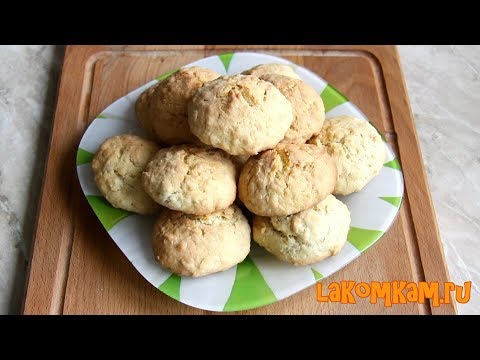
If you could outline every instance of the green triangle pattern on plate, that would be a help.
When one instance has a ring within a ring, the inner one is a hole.
[[[354,227],[350,227],[348,235],[347,240],[353,245],[361,252],[362,252],[375,242],[383,233],[383,231],[358,228]]]
[[[178,301],[179,301],[180,297],[180,291],[181,277],[175,274],[172,274],[169,278],[162,283],[158,288],[160,290],[169,296]]]
[[[320,95],[323,101],[325,108],[325,112],[329,111],[335,107],[349,101],[347,98],[332,86],[329,83],[325,89],[324,89]]]
[[[233,57],[234,53],[224,53],[226,54],[222,54],[218,55],[218,56],[222,62],[225,68],[226,72],[228,72],[228,69],[231,61]]]
[[[396,207],[399,207],[401,203],[402,199],[402,197],[378,197],[381,199],[391,204]]]
[[[400,164],[398,160],[398,158],[394,158],[394,159],[384,164],[383,166],[389,167],[393,169],[400,170],[401,170]]]
[[[101,196],[87,195],[87,200],[102,224],[105,228],[108,231],[114,227],[118,223],[129,216],[133,214],[133,213],[125,210],[116,208],[111,205],[105,198]]]
[[[103,119],[108,118],[108,116],[104,114],[101,114],[99,115],[95,118]]]
[[[247,257],[243,262],[237,265],[235,281],[234,282],[230,296],[224,308],[224,311],[235,311],[249,309],[258,307],[272,303],[276,301],[275,295],[266,282],[261,273],[250,257]]]
[[[161,81],[165,79],[171,75],[179,70],[180,69],[175,69],[173,70],[168,72],[164,74],[163,74],[156,78],[156,80]]]
[[[312,271],[316,281],[317,281],[323,278],[324,276],[320,273],[314,269],[312,267],[311,269]]]
[[[76,159],[76,164],[77,166],[92,162],[92,160],[94,155],[91,153],[81,148],[78,148]]]

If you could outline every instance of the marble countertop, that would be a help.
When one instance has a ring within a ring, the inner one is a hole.
[[[480,92],[480,46],[398,46],[430,186],[451,278],[457,285],[472,280],[472,295],[469,303],[457,306],[459,314],[480,314],[480,242],[477,236],[480,231]],[[34,46],[0,46],[0,290],[0,314],[19,313],[24,289],[27,265],[45,162],[47,147],[53,115],[56,88],[62,60],[62,49],[54,46],[38,45]]]

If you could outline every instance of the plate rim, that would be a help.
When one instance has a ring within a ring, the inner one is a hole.
[[[404,199],[405,185],[403,172],[401,166],[396,173],[399,180],[400,197],[400,202],[396,209],[393,217],[385,230],[382,231],[381,235],[357,253],[354,257],[343,263],[333,271],[327,275],[313,282],[298,289],[281,298],[276,297],[274,301],[254,306],[250,306],[242,309],[220,310],[202,307],[176,298],[162,290],[157,286],[150,281],[139,269],[134,266],[137,271],[152,285],[165,294],[186,305],[204,310],[220,312],[228,312],[248,310],[265,306],[285,299],[292,296],[341,270],[356,259],[380,240],[391,228],[397,219]],[[400,159],[385,139],[383,134],[378,130],[359,108],[344,95],[324,79],[320,76],[302,65],[298,65],[291,61],[281,57],[264,52],[242,51],[234,51],[224,53],[216,54],[196,60],[178,68],[183,68],[191,66],[197,62],[210,60],[227,54],[233,56],[237,55],[260,56],[268,57],[280,63],[286,63],[301,69],[308,74],[326,84],[326,87],[330,86],[347,100],[345,104],[363,116],[363,119],[370,122],[381,136],[387,149],[400,164]],[[143,84],[119,98],[106,107],[89,125],[85,130],[79,143],[77,149],[77,159],[78,161],[78,152],[82,150],[81,145],[89,130],[95,122],[101,118],[101,114],[106,110],[124,99],[132,100],[128,96],[142,88],[144,88],[159,81],[158,77]],[[81,176],[78,171],[79,167],[86,164],[79,164],[77,160],[76,171],[84,196],[88,199]],[[131,261],[126,253],[112,236],[109,229],[102,223],[109,236],[115,243],[126,257]],[[95,214],[98,220],[101,221],[97,214]],[[90,206],[95,210],[89,201]],[[166,73],[172,73],[172,69],[170,71]],[[226,68],[227,75],[232,75],[228,73]],[[136,121],[134,119],[129,121]]]

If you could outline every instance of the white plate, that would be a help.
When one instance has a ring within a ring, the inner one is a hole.
[[[338,255],[309,266],[295,267],[280,261],[252,242],[252,251],[245,261],[226,271],[201,278],[180,277],[159,266],[154,259],[150,243],[151,232],[154,221],[153,217],[138,215],[112,207],[101,195],[95,184],[91,167],[91,159],[103,141],[111,136],[127,133],[145,135],[135,118],[134,107],[135,101],[142,91],[171,74],[175,69],[117,100],[103,111],[90,125],[81,140],[77,154],[77,171],[82,189],[95,213],[111,237],[135,267],[152,285],[178,301],[197,308],[216,311],[230,311],[250,309],[266,305],[278,301],[294,294],[341,269],[376,242],[391,226],[399,210],[403,194],[403,179],[398,160],[386,142],[387,159],[379,175],[370,182],[361,192],[339,198],[347,205],[351,213],[352,221],[347,243]],[[259,53],[240,52],[212,56],[189,64],[184,67],[199,66],[212,69],[221,74],[236,74],[262,63],[278,63],[290,65],[299,76],[317,91],[324,101],[327,118],[342,115],[352,115],[368,121],[364,114],[344,96],[316,74],[281,58]]]

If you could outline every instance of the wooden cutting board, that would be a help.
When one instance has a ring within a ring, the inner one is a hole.
[[[116,246],[95,216],[81,191],[75,169],[76,150],[83,133],[95,116],[114,101],[162,73],[207,56],[232,51],[252,51],[265,52],[284,57],[315,72],[341,91],[365,113],[385,135],[400,159],[405,179],[405,197],[398,217],[388,233],[363,255],[335,274],[321,281],[325,286],[334,281],[353,280],[360,282],[404,280],[409,281],[434,281],[445,282],[449,279],[415,128],[397,51],[394,46],[320,46],[69,46],[66,50],[40,206],[24,306],[24,314],[207,314],[212,312],[196,309],[177,302],[154,288],[139,274]],[[240,313],[250,314],[455,314],[455,306],[451,304],[438,307],[413,303],[385,307],[381,301],[371,305],[368,298],[358,300],[356,305],[317,302],[315,286],[311,286],[298,294],[268,306]]]

